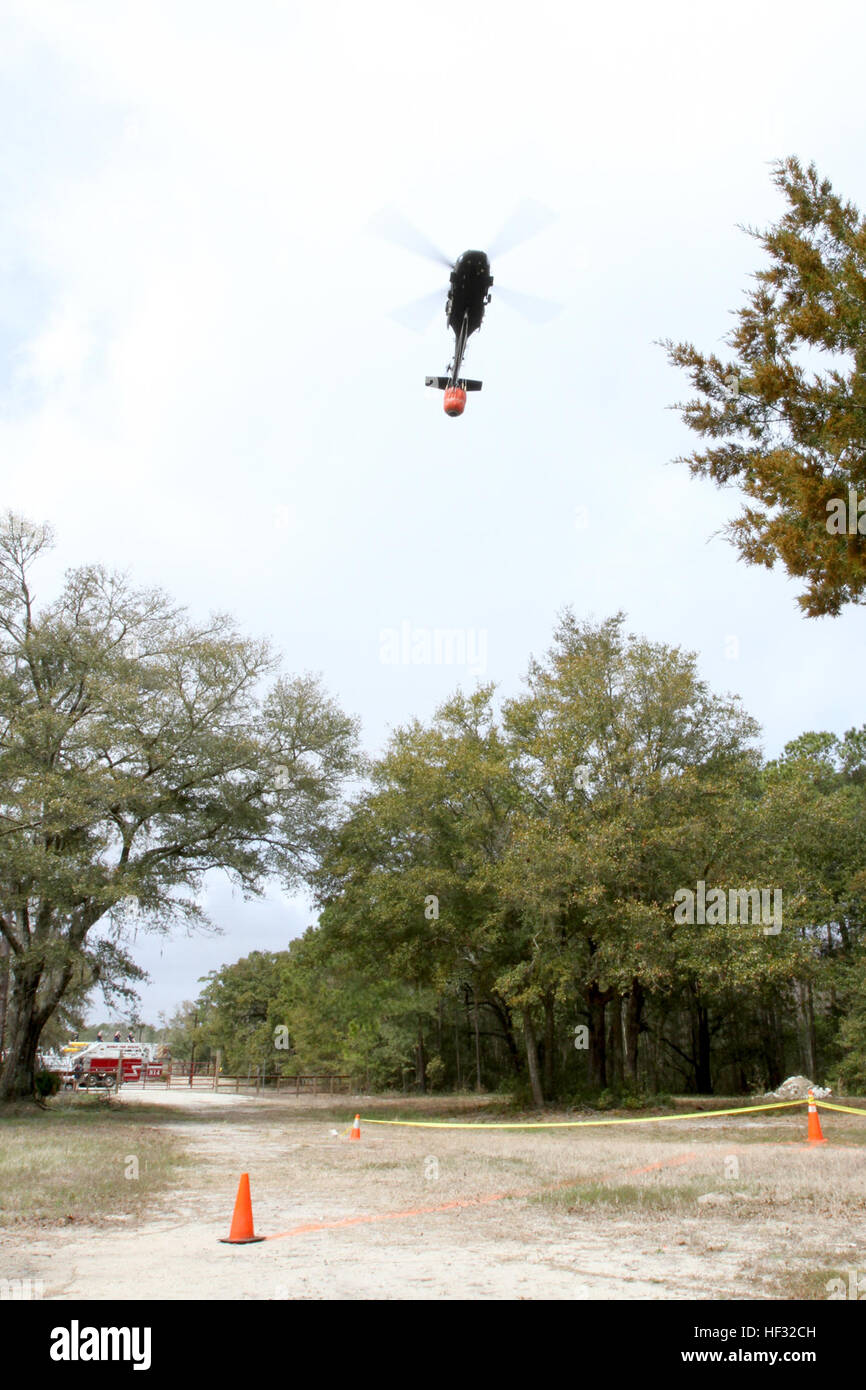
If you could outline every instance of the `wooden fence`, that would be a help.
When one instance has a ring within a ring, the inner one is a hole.
[[[134,1084],[143,1088],[160,1087],[216,1091],[227,1090],[237,1094],[243,1092],[304,1095],[345,1094],[352,1092],[354,1079],[351,1075],[326,1073],[286,1075],[281,1073],[268,1073],[261,1067],[249,1066],[245,1074],[226,1074],[216,1062],[194,1070],[188,1063],[175,1061],[162,1069],[160,1076],[153,1075],[154,1067],[150,1069],[151,1075],[143,1074],[141,1081],[123,1084]]]

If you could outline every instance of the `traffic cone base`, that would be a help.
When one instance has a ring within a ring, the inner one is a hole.
[[[350,1140],[361,1140],[360,1123],[360,1115],[356,1114],[350,1136]]]
[[[232,1220],[229,1237],[220,1239],[220,1243],[239,1244],[258,1243],[266,1238],[254,1235],[253,1216],[252,1212],[249,1177],[245,1172],[240,1179]]]

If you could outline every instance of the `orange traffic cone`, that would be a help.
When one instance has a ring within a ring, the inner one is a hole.
[[[356,1114],[350,1136],[350,1140],[361,1140],[360,1123],[360,1115]]]
[[[819,1144],[827,1142],[822,1132],[819,1115],[812,1090],[808,1091],[808,1128],[807,1141],[809,1145]]]
[[[260,1242],[266,1238],[254,1235],[249,1178],[248,1173],[242,1173],[240,1180],[231,1225],[229,1238],[220,1238],[220,1243],[243,1244]]]

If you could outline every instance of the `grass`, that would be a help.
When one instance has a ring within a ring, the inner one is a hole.
[[[549,1207],[560,1208],[573,1212],[599,1207],[628,1212],[674,1212],[693,1205],[705,1189],[696,1184],[686,1182],[676,1187],[648,1186],[633,1184],[616,1185],[600,1183],[577,1184],[537,1195],[532,1200]]]
[[[842,1294],[837,1283],[834,1287],[830,1281],[841,1280],[846,1301],[851,1297],[851,1271],[854,1270],[854,1295],[856,1299],[859,1288],[866,1290],[866,1281],[864,1277],[863,1262],[853,1256],[847,1267],[822,1267],[790,1272],[777,1281],[779,1297],[812,1301],[829,1300],[832,1292],[838,1300]]]
[[[56,1100],[44,1111],[30,1104],[4,1108],[0,1113],[0,1229],[26,1223],[48,1225],[96,1222],[132,1218],[142,1213],[169,1186],[185,1161],[182,1145],[173,1136],[142,1122],[141,1107],[127,1109],[120,1103],[97,1097],[79,1096]]]

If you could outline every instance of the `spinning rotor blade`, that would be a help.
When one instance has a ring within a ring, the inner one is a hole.
[[[374,217],[369,224],[371,230],[384,239],[412,253],[437,262],[451,269],[453,264],[452,260],[395,209],[388,206]]]
[[[420,333],[426,329],[438,311],[444,313],[447,291],[443,288],[421,297],[391,312],[389,316],[397,322],[415,332]]]
[[[556,220],[557,215],[542,204],[534,200],[524,199],[516,207],[488,248],[487,253],[491,262],[544,230]]]
[[[562,311],[562,304],[511,290],[496,283],[493,290],[493,298],[499,298],[528,321],[539,324],[549,322]]]

